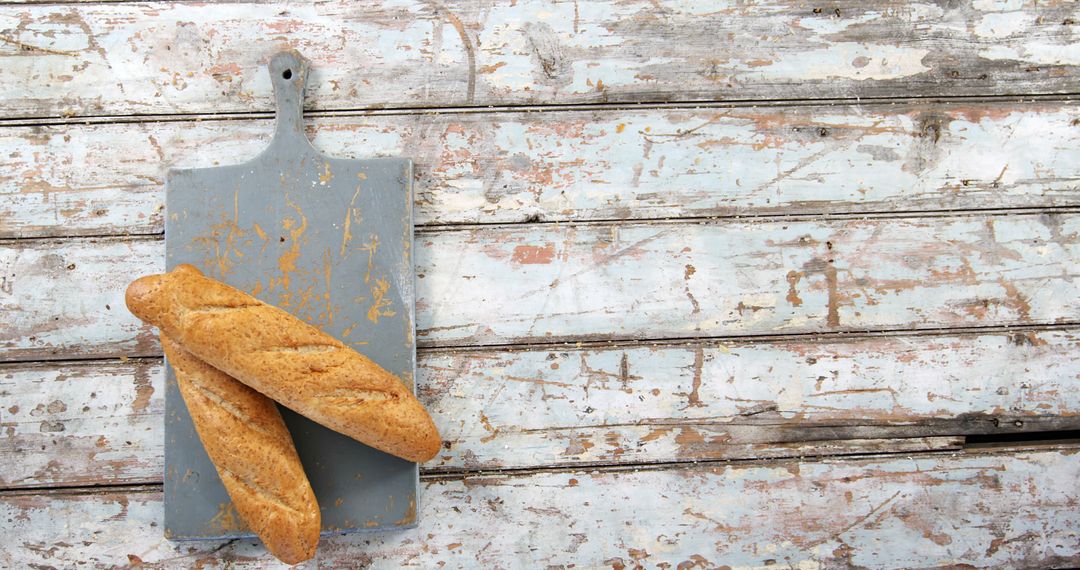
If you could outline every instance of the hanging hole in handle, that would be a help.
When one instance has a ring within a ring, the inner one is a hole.
[[[282,72],[282,77],[286,80],[287,80],[291,79],[292,75],[292,73],[291,69],[287,69]]]

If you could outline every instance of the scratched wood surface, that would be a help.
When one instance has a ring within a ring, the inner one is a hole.
[[[323,538],[316,561],[319,566],[541,568],[677,568],[824,568],[999,567],[1069,567],[1080,555],[1080,510],[1075,508],[1076,482],[1080,477],[1076,446],[1014,452],[923,455],[838,461],[788,461],[755,465],[699,466],[633,471],[577,471],[475,476],[425,480],[420,528],[402,532]],[[0,552],[4,566],[74,566],[77,560],[95,568],[127,565],[147,567],[260,568],[275,564],[265,550],[249,541],[174,543],[160,536],[161,492],[124,488],[79,494],[7,495],[0,497],[0,517],[10,520],[6,538],[24,547]]]
[[[587,349],[550,347],[531,350],[422,351],[417,376],[421,402],[430,410],[446,442],[442,454],[424,466],[426,472],[607,464],[634,464],[786,456],[848,454],[882,450],[955,447],[955,436],[1080,428],[1080,391],[1075,390],[1080,364],[1071,358],[1080,345],[1080,328],[1054,331],[1024,331],[952,336],[931,335],[643,346],[639,344]],[[9,394],[2,414],[7,438],[0,452],[0,484],[10,488],[115,483],[160,483],[162,472],[162,367],[159,358],[124,361],[0,366],[0,389]],[[976,365],[984,372],[976,377],[969,372]]]
[[[1070,213],[812,220],[517,225],[424,233],[416,236],[417,336],[421,346],[491,345],[530,342],[572,342],[590,339],[649,339],[1030,324],[1073,323],[1080,308],[1080,216]],[[155,237],[0,242],[0,269],[9,292],[0,302],[10,324],[0,332],[0,361],[160,354],[153,332],[123,308],[123,288],[133,275],[163,270],[162,241]]]
[[[1063,2],[842,2],[819,6],[792,2],[351,2],[334,0],[308,5],[280,2],[3,3],[0,7],[0,521],[2,567],[266,567],[272,560],[253,542],[171,543],[161,537],[162,364],[156,339],[123,308],[122,290],[131,278],[163,267],[163,173],[167,167],[227,164],[256,155],[272,133],[270,90],[263,66],[275,50],[294,46],[314,61],[307,105],[315,146],[342,157],[409,156],[416,161],[419,394],[447,438],[443,452],[425,467],[418,530],[326,539],[314,566],[710,568],[787,567],[1068,567],[1080,564],[1076,503],[1080,498],[1078,444],[973,443],[1008,436],[1060,439],[1080,428],[1080,280],[1080,197],[1078,4]]]
[[[285,3],[234,3],[209,9],[197,4],[165,2],[99,5],[2,6],[0,12],[0,95],[7,117],[51,117],[69,115],[116,115],[270,110],[267,76],[261,72],[269,54],[286,45],[300,46],[314,63],[310,105],[320,109],[522,104],[903,96],[1075,93],[1080,85],[1080,56],[1075,43],[1080,10],[1074,3],[986,2],[943,4],[935,2],[843,1],[820,6],[789,1],[739,2],[672,2],[577,0],[573,2],[487,2],[447,3],[400,0],[390,2],[333,0],[312,5]]]
[[[772,214],[911,211],[1064,206],[1080,202],[1080,111],[1073,101],[1031,103],[976,102],[953,105],[788,106],[753,108],[567,110],[557,112],[323,117],[313,121],[313,144],[331,155],[354,158],[376,155],[413,157],[416,172],[417,224],[506,223],[529,221],[603,220]],[[229,120],[42,126],[0,129],[0,238],[154,233],[163,231],[163,173],[168,166],[201,167],[251,158],[269,143],[271,120]]]

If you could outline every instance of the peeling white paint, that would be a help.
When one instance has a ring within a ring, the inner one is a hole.
[[[1015,11],[1023,9],[1025,5],[1025,0],[973,0],[972,7],[976,10],[984,12],[1000,12]]]
[[[827,10],[823,10],[821,15],[816,17],[804,17],[798,21],[798,26],[813,31],[819,35],[827,35],[841,32],[853,26],[870,22],[880,18],[882,14],[871,11],[860,14],[854,17],[847,17],[839,18],[835,16]]]
[[[980,57],[991,60],[1012,60],[1038,64],[1053,65],[1074,64],[1080,61],[1080,43],[1076,43],[1066,46],[1051,44],[1030,43],[1021,48],[1005,46],[992,46],[979,52]]]
[[[826,48],[814,49],[788,54],[768,65],[758,68],[746,67],[746,71],[739,72],[738,77],[742,80],[758,79],[775,80],[790,76],[797,68],[802,79],[817,80],[844,78],[856,80],[883,80],[914,76],[932,69],[921,63],[930,50],[918,48],[906,48],[883,45],[871,45],[856,43],[839,43]]]
[[[1009,12],[1005,13],[992,13],[984,15],[975,25],[973,30],[976,36],[997,39],[1008,37],[1024,31],[1035,22],[1036,14],[1020,12]]]
[[[1011,46],[995,45],[984,49],[979,52],[979,57],[992,60],[1017,60],[1021,59],[1018,48]]]
[[[1036,42],[1025,44],[1023,51],[1023,60],[1044,65],[1073,65],[1080,64],[1080,41],[1074,41],[1065,45]]]
[[[639,73],[641,63],[628,59],[614,59],[601,61],[585,59],[571,62],[572,80],[568,87],[569,91],[575,93],[602,93],[606,87],[630,84],[636,83],[635,75]]]

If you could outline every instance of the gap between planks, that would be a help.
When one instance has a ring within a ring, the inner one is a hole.
[[[544,350],[561,351],[580,351],[602,349],[611,350],[660,347],[686,347],[747,346],[807,341],[825,344],[839,341],[882,338],[897,338],[967,336],[1029,332],[1063,331],[1080,327],[1080,321],[1056,321],[1056,322],[957,327],[940,327],[913,329],[887,329],[844,331],[825,331],[800,333],[658,338],[648,338],[539,342],[525,342],[509,344],[442,345],[434,344],[417,344],[417,352],[432,354],[463,354],[479,352],[511,353]],[[88,365],[126,361],[151,364],[163,357],[160,353],[152,355],[120,356],[53,359],[0,360],[0,369],[20,367],[54,368],[69,364]]]
[[[745,458],[710,460],[682,460],[624,463],[601,463],[564,465],[544,467],[436,470],[421,470],[420,477],[421,481],[449,481],[498,476],[503,477],[524,476],[540,473],[611,473],[693,468],[697,466],[741,466],[748,465],[768,467],[806,461],[823,462],[834,459],[850,460],[859,459],[892,458],[905,455],[914,456],[927,456],[961,452],[961,445],[951,448],[910,452],[893,452],[885,451],[842,454],[838,455],[773,458]],[[34,495],[62,495],[76,496],[118,492],[159,492],[164,484],[160,482],[134,484],[64,485],[0,489],[0,497]],[[1033,446],[1024,445],[1007,451],[1025,450]],[[995,452],[1002,453],[1002,448],[996,448]],[[1062,444],[1052,444],[1061,447],[1068,447]],[[1037,449],[1047,449],[1044,445]]]
[[[894,452],[886,451],[837,455],[775,458],[746,458],[686,461],[665,461],[593,465],[583,464],[562,466],[443,471],[422,471],[419,477],[422,482],[467,481],[473,479],[522,477],[535,474],[614,473],[680,470],[714,467],[754,467],[771,468],[803,463],[843,463],[847,461],[904,458],[913,460],[962,455],[1009,455],[1018,453],[1048,451],[1080,452],[1080,441],[1048,441],[999,446]],[[160,493],[164,487],[162,482],[130,484],[70,485],[0,489],[0,498],[22,496],[87,496],[117,493]]]
[[[524,476],[542,473],[584,473],[653,471],[701,466],[772,466],[775,461],[812,461],[819,462],[829,459],[860,459],[893,458],[904,455],[955,453],[964,451],[964,436],[916,436],[904,438],[853,440],[841,440],[837,445],[849,442],[875,444],[874,451],[861,450],[857,447],[847,452],[837,452],[811,447],[815,445],[824,446],[832,441],[791,442],[807,447],[804,452],[781,455],[764,455],[760,457],[735,457],[720,459],[680,460],[625,462],[589,462],[548,464],[525,467],[457,468],[421,468],[420,477],[422,481],[447,481],[466,480],[476,477],[505,477]],[[134,482],[128,481],[121,483],[85,483],[73,485],[63,484],[30,485],[6,488],[0,486],[0,496],[55,494],[83,495],[145,487],[160,487],[164,484],[159,481]],[[889,444],[896,445],[896,450],[889,450]],[[1000,452],[1004,447],[994,448]]]
[[[478,223],[434,223],[416,227],[419,234],[476,229],[520,227],[524,226],[596,226],[600,227],[622,225],[656,225],[692,223],[704,224],[734,221],[790,222],[859,220],[864,219],[913,219],[976,216],[997,216],[1080,213],[1080,206],[1062,206],[1019,207],[1009,208],[981,208],[914,210],[896,210],[863,212],[859,211],[846,212],[734,214],[711,216],[681,216],[623,219],[612,218],[606,219],[537,221]]]
[[[1055,94],[1018,94],[963,96],[930,96],[775,99],[715,100],[667,102],[619,103],[591,103],[532,105],[509,105],[363,108],[333,110],[303,109],[304,120],[325,118],[431,115],[562,113],[613,111],[727,109],[781,108],[856,106],[870,108],[903,105],[939,105],[944,106],[997,103],[1071,103],[1080,101],[1080,92]],[[0,128],[50,126],[166,123],[171,122],[220,122],[275,119],[274,111],[245,112],[107,115],[94,115],[63,117],[34,117],[10,119],[0,119]]]
[[[718,225],[729,222],[801,222],[830,221],[953,218],[987,216],[999,216],[1063,215],[1080,213],[1080,205],[1060,206],[910,210],[894,210],[874,212],[853,211],[849,212],[734,214],[711,216],[681,216],[625,219],[546,220],[507,222],[432,223],[414,226],[414,234],[421,235],[483,229],[510,229],[526,227],[584,227],[655,226],[679,224],[704,225]],[[164,240],[164,232],[146,233],[102,234],[86,234],[63,236],[0,237],[0,245],[67,242],[80,240],[95,243],[99,241],[118,242],[142,240]]]

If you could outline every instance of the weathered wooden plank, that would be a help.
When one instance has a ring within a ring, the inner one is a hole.
[[[13,487],[31,485],[35,481],[57,484],[67,481],[76,484],[145,482],[152,472],[152,480],[160,483],[163,463],[163,375],[160,362],[132,361],[83,365],[0,369],[0,392],[3,396],[0,423],[5,435],[0,441],[0,460],[8,464],[0,475],[0,484]]]
[[[702,337],[879,329],[906,329],[1072,322],[1080,311],[1080,215],[1052,214],[829,220],[736,221],[680,223],[497,226],[425,233],[417,238],[417,334],[421,345],[481,345],[609,339]],[[0,361],[160,354],[152,333],[122,307],[123,286],[135,275],[162,271],[162,242],[157,238],[13,242],[0,243],[0,275],[4,279],[0,305],[10,324],[0,331]]]
[[[433,234],[418,239],[418,337],[422,344],[460,345],[618,338],[670,338],[848,330],[928,328],[1069,320],[1078,314],[1076,275],[1080,270],[1080,216],[1044,215],[893,219],[630,224],[491,228]]]
[[[1074,357],[1080,345],[1080,329],[971,335],[864,338],[838,341],[804,339],[763,343],[697,344],[681,346],[627,346],[591,349],[444,352],[421,351],[417,379],[420,399],[432,414],[446,443],[443,452],[424,467],[429,470],[489,469],[733,459],[923,449],[957,445],[949,436],[1080,427],[1080,365]],[[0,487],[17,487],[161,482],[163,372],[159,360],[130,362],[9,365],[0,368],[0,430]]]
[[[1080,202],[1080,150],[1075,143],[1080,111],[1072,102],[936,104],[935,105],[673,109],[667,108],[531,113],[510,112],[455,114],[328,117],[314,120],[314,144],[330,154],[353,158],[374,154],[412,157],[416,165],[417,224],[696,217],[725,215],[905,211],[1070,205]],[[267,120],[102,124],[0,129],[0,237],[157,233],[163,230],[163,173],[168,166],[211,166],[251,158],[267,144],[272,125]]]
[[[113,346],[118,351],[111,356],[161,354],[153,331],[141,325],[127,310],[123,296],[125,288],[135,275],[164,271],[164,250],[162,241],[108,239],[103,240],[56,241],[34,243],[25,248],[17,241],[0,245],[0,312],[6,322],[0,332],[0,352],[9,356],[5,360],[59,359],[93,355],[102,351],[96,347]]]
[[[888,568],[943,567],[963,562],[966,567],[1070,567],[1080,562],[1080,509],[1080,463],[1075,446],[1015,452],[922,455],[842,461],[786,461],[763,465],[697,466],[677,469],[523,474],[426,481],[419,506],[420,527],[407,531],[323,537],[316,562],[321,567],[565,567],[757,568],[776,565],[794,568]],[[7,567],[145,564],[150,567],[262,568],[277,565],[259,544],[248,539],[225,542],[168,542],[161,533],[161,493],[119,490],[88,494],[0,495],[0,517],[7,520],[8,548],[0,552],[0,563]]]
[[[270,110],[269,84],[263,66],[272,52],[294,46],[315,62],[309,106],[320,109],[613,102],[882,97],[886,96],[1074,93],[1080,90],[1080,55],[1075,48],[1075,27],[1080,11],[1073,3],[1043,5],[1031,0],[1011,3],[841,2],[822,8],[781,0],[749,4],[731,1],[657,5],[643,0],[614,3],[602,1],[495,3],[476,1],[446,5],[416,0],[388,2],[334,0],[307,6],[284,2],[234,3],[222,6],[175,2],[97,5],[3,6],[0,10],[0,113],[4,118]]]
[[[514,468],[556,465],[665,462],[769,456],[765,448],[741,449],[743,445],[855,438],[879,438],[997,432],[992,416],[1030,417],[1029,430],[1038,424],[1038,417],[1080,415],[1080,396],[1065,394],[1077,383],[1077,365],[1072,363],[1080,338],[1073,330],[1005,335],[877,338],[846,341],[800,340],[770,343],[637,347],[509,352],[424,353],[418,385],[423,403],[432,413],[449,444],[430,467],[460,469]],[[981,422],[968,422],[967,416],[986,416]],[[971,367],[980,362],[978,375]]]

